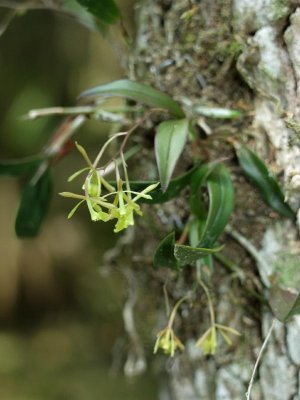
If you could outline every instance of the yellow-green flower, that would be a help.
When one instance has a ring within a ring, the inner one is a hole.
[[[86,195],[81,195],[68,192],[59,193],[65,197],[74,198],[81,201],[70,211],[68,218],[72,217],[81,204],[86,203],[88,207],[92,221],[101,221],[106,222],[113,219],[118,219],[113,232],[118,232],[134,224],[134,212],[141,216],[143,215],[139,205],[136,203],[140,198],[151,199],[151,197],[148,193],[156,188],[159,183],[149,185],[141,193],[128,190],[123,191],[123,185],[122,181],[119,182],[117,191],[102,177],[96,178],[93,170],[90,178],[88,177],[83,187]],[[101,188],[102,184],[109,192],[108,194],[101,196]],[[108,198],[113,195],[115,197],[112,203],[108,202]],[[131,198],[132,194],[136,197]]]
[[[111,214],[112,218],[116,218],[118,220],[115,227],[114,232],[118,232],[125,229],[129,226],[134,225],[134,212],[141,216],[144,215],[143,214],[137,202],[140,198],[150,199],[152,198],[148,193],[153,190],[157,187],[159,183],[152,184],[147,187],[140,193],[132,191],[123,191],[122,187],[123,185],[122,180],[118,184],[118,191],[116,194],[115,200],[113,204],[117,207],[111,210]],[[135,194],[134,198],[130,197]]]
[[[216,353],[217,345],[218,345],[217,338],[217,331],[219,332],[225,341],[229,346],[233,344],[227,333],[229,333],[235,335],[240,335],[240,333],[234,329],[220,324],[215,324],[209,328],[199,339],[196,343],[196,346],[201,348],[206,356],[207,355],[209,354],[213,355]]]
[[[124,156],[122,156],[122,160],[124,169],[125,181],[126,190],[122,190],[124,182],[120,179],[119,171],[116,163],[117,190],[110,184],[96,168],[97,163],[92,163],[83,147],[76,143],[77,148],[85,160],[88,166],[74,173],[67,181],[71,181],[85,171],[89,171],[82,188],[84,191],[84,195],[67,192],[59,193],[65,197],[74,198],[80,200],[78,204],[69,212],[68,218],[72,217],[81,204],[86,202],[92,221],[102,221],[106,222],[113,219],[118,219],[113,232],[118,232],[130,226],[134,225],[134,212],[142,216],[142,212],[137,202],[140,198],[153,199],[148,193],[155,189],[159,183],[152,184],[147,187],[141,192],[137,192],[131,191]],[[102,196],[102,186],[108,193]],[[114,198],[110,203],[108,200],[109,198]]]
[[[157,335],[157,339],[155,343],[154,350],[154,354],[157,353],[158,349],[162,349],[164,353],[170,355],[172,358],[175,354],[175,351],[178,349],[182,351],[184,350],[184,345],[176,335],[171,327],[167,326],[166,328],[160,331]]]
[[[206,356],[209,354],[214,355],[216,351],[217,345],[216,327],[215,326],[210,327],[200,338],[196,343],[196,346],[201,348]]]

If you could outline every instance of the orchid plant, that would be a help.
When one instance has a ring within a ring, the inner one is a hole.
[[[116,177],[116,187],[111,185],[105,178],[105,167],[101,168],[96,167],[101,157],[97,157],[97,162],[93,164],[84,148],[76,142],[77,148],[87,163],[88,167],[82,169],[74,173],[68,180],[71,181],[87,170],[89,170],[82,187],[84,193],[83,195],[67,192],[60,193],[61,196],[80,200],[70,212],[67,218],[71,218],[82,203],[86,202],[92,221],[101,221],[106,222],[114,219],[118,219],[114,230],[115,234],[130,226],[134,225],[134,213],[143,216],[140,206],[137,202],[140,198],[152,200],[152,197],[148,193],[155,189],[159,184],[159,182],[150,185],[140,192],[132,191],[130,187],[130,182],[128,177],[127,166],[123,152],[121,152],[121,158],[125,180],[121,180],[118,163],[113,161]],[[103,187],[107,193],[102,195]],[[115,138],[119,135],[115,135],[111,138]],[[109,138],[108,142],[112,141]]]

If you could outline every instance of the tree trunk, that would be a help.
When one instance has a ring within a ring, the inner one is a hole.
[[[238,274],[229,273],[222,264],[216,263],[210,286],[218,322],[237,329],[243,335],[229,348],[221,344],[215,357],[205,357],[195,345],[196,340],[209,326],[207,301],[200,293],[192,307],[187,305],[182,307],[176,330],[185,342],[187,351],[171,360],[161,359],[161,400],[239,400],[244,398],[257,355],[273,318],[268,307],[260,301],[258,293],[263,293],[268,299],[273,277],[284,272],[284,286],[300,287],[299,275],[300,259],[297,227],[292,222],[280,219],[265,206],[253,187],[246,180],[237,164],[231,147],[224,139],[228,134],[236,136],[239,141],[248,143],[256,150],[275,172],[282,175],[287,200],[296,212],[300,206],[300,96],[300,9],[298,1],[280,0],[203,0],[199,1],[177,0],[143,0],[137,6],[137,37],[134,55],[128,60],[128,75],[132,78],[151,85],[169,93],[188,109],[197,105],[243,109],[245,113],[243,120],[231,121],[198,118],[199,131],[207,135],[196,149],[187,148],[183,163],[196,156],[210,160],[226,157],[234,178],[236,194],[236,205],[230,228],[224,236],[225,254],[240,267]],[[141,257],[134,257],[134,267],[138,274],[137,284],[136,321],[148,310],[152,323],[156,318],[158,330],[162,328],[164,302],[161,288],[166,281],[172,302],[182,296],[192,284],[195,273],[191,270],[177,278],[167,271],[152,272],[149,260],[161,235],[160,230],[170,230],[175,219],[185,212],[185,196],[159,210],[159,217],[153,216],[152,229],[146,224],[136,229],[134,238],[129,239]],[[300,400],[300,318],[296,317],[286,325],[277,321],[261,362],[252,392],[252,400]],[[138,353],[127,360],[127,372],[134,374],[135,368],[144,364],[143,350],[138,342]],[[127,330],[133,342],[137,343],[136,329],[127,324]],[[190,16],[184,18],[184,12],[191,10]],[[145,176],[151,175],[147,163]],[[128,253],[128,262],[133,257]],[[155,336],[152,332],[145,337]]]

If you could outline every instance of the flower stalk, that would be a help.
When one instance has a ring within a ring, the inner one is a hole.
[[[185,296],[179,300],[175,305],[170,315],[167,326],[159,332],[158,331],[157,337],[154,348],[154,353],[155,355],[160,348],[165,354],[170,355],[170,357],[174,357],[175,353],[177,349],[183,351],[185,347],[178,337],[175,334],[173,328],[174,321],[179,307],[189,296]]]

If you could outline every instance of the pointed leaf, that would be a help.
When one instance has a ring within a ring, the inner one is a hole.
[[[232,119],[239,118],[243,116],[243,114],[240,110],[223,108],[213,107],[199,106],[194,107],[194,109],[195,113],[206,117],[218,119]]]
[[[123,79],[116,81],[90,89],[82,93],[79,98],[107,97],[118,96],[128,98],[148,105],[154,107],[166,109],[172,114],[182,119],[185,115],[178,103],[175,101],[168,95],[158,90],[146,85],[137,82]]]
[[[20,204],[15,223],[15,228],[17,236],[21,238],[34,237],[38,234],[39,230],[48,210],[51,194],[52,186],[52,182],[50,168],[47,168],[43,174],[40,177],[37,182],[30,181],[26,186],[23,191]]]
[[[201,232],[203,231],[204,223],[205,225],[205,220],[199,219],[193,219],[190,225],[189,236],[189,240],[190,246],[195,247],[197,247],[198,243],[200,243]],[[204,272],[207,276],[208,274],[208,270],[210,274],[211,272],[212,273],[214,269],[214,263],[213,259],[212,254],[208,254],[196,260],[196,267],[201,270],[202,275]]]
[[[101,21],[108,24],[112,24],[116,22],[120,17],[120,12],[114,0],[77,0],[78,3],[85,8],[92,14],[96,17]]]
[[[233,209],[234,201],[234,191],[230,175],[227,169],[223,164],[219,164],[212,170],[207,179],[207,184],[209,196],[209,208],[207,217],[200,242],[198,246],[199,247],[211,248],[222,233],[227,224]]]
[[[275,285],[271,290],[270,299],[270,305],[273,312],[276,318],[283,322],[285,322],[295,315],[300,313],[300,292],[297,293],[294,289],[281,288],[281,287]]]
[[[172,232],[166,236],[160,243],[156,250],[155,255],[154,253],[153,263],[155,268],[164,267],[166,267],[175,270],[180,270],[179,265],[177,260],[174,255],[175,238],[175,234],[176,233]]]
[[[21,176],[25,176],[33,173],[37,168],[37,167],[46,159],[40,156],[32,156],[34,157],[22,158],[24,159],[8,160],[0,160],[0,175]]]
[[[221,161],[212,161],[214,162],[207,163],[198,168],[196,172],[193,175],[191,181],[191,193],[189,201],[190,207],[191,212],[199,218],[204,219],[207,215],[207,211],[201,197],[201,189],[205,184],[209,175],[220,162]]]
[[[141,198],[137,201],[140,203],[155,204],[159,204],[164,203],[172,199],[178,195],[186,186],[190,184],[193,175],[198,167],[192,168],[184,174],[183,174],[178,177],[171,180],[166,192],[163,192],[160,186],[155,189],[149,193],[151,195],[152,199]],[[150,185],[155,183],[155,181],[131,181],[130,184],[131,190],[137,192],[141,192],[145,189]],[[113,181],[109,183],[115,187],[117,182]]]
[[[177,162],[186,144],[189,122],[186,118],[179,120],[169,120],[161,123],[158,127],[158,131],[155,137],[155,150],[156,160],[159,172],[160,180],[163,191],[165,192],[169,184],[173,172]]]
[[[257,188],[266,204],[281,215],[288,218],[295,219],[295,213],[291,209],[288,204],[284,202],[284,196],[276,179],[271,175],[262,159],[261,159],[251,150],[245,146],[239,146],[237,149],[237,154],[239,162],[245,174],[251,183]]]
[[[188,246],[175,244],[174,250],[174,254],[177,261],[179,262],[180,266],[182,266],[193,263],[203,257],[205,257],[210,254],[212,254],[218,252],[222,250],[223,246],[221,246],[214,248],[208,249],[210,248],[199,248]]]

